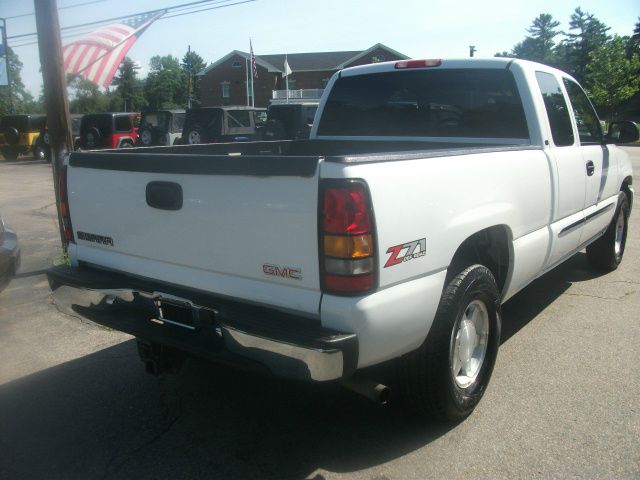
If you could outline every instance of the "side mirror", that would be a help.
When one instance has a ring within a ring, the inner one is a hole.
[[[640,138],[640,132],[636,123],[629,121],[620,121],[616,122],[612,122],[609,127],[608,132],[605,137],[605,143],[632,143],[636,141]]]

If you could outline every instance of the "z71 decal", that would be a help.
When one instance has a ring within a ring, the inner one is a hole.
[[[426,255],[426,238],[421,239],[390,247],[389,248],[386,253],[391,254],[384,266],[385,268],[403,263]],[[418,252],[415,251],[419,248]]]

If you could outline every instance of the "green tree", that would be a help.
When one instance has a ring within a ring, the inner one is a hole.
[[[640,55],[640,16],[635,25],[632,36],[628,39],[627,46],[627,57],[630,58],[634,55]]]
[[[109,95],[102,92],[99,86],[77,74],[67,74],[67,83],[70,95],[70,109],[71,113],[82,113],[82,114],[103,112],[108,110],[110,100]]]
[[[0,86],[0,114],[12,113],[11,108],[13,104],[13,113],[37,113],[42,112],[44,107],[40,102],[35,100],[32,94],[26,89],[21,77],[21,73],[23,65],[18,56],[10,47],[7,47],[7,56],[11,88],[11,99],[9,93],[9,88],[6,86]]]
[[[577,7],[570,17],[570,32],[566,34],[567,38],[564,44],[563,54],[564,58],[564,63],[569,66],[570,73],[580,82],[584,84],[587,64],[591,61],[591,53],[606,43],[610,38],[607,33],[611,29],[593,15],[587,12],[582,11],[580,7]]]
[[[557,28],[561,23],[553,19],[552,15],[543,13],[533,20],[531,26],[526,30],[530,35],[514,46],[510,56],[539,62],[549,64],[554,64],[556,60],[554,52],[555,42],[555,38],[560,32]],[[496,56],[505,56],[502,54]]]
[[[110,109],[120,111],[141,111],[146,105],[143,90],[143,83],[137,76],[140,68],[130,57],[125,57],[112,81],[112,85],[116,86],[115,92],[111,95],[110,104]]]
[[[628,59],[626,52],[626,40],[616,35],[608,42],[596,48],[590,55],[590,61],[586,67],[586,85],[595,104],[606,112],[608,121],[612,120],[617,116],[624,104],[640,92],[640,58],[637,54]]]
[[[181,63],[182,68],[184,72],[185,78],[188,84],[189,75],[191,75],[192,83],[191,87],[192,97],[192,106],[196,107],[200,105],[200,78],[197,74],[208,66],[201,56],[194,51],[188,51],[184,56]]]
[[[149,109],[153,110],[167,108],[175,108],[184,107],[186,100],[186,85],[184,72],[178,59],[171,55],[164,56],[155,56],[150,59],[150,71],[145,81],[144,88],[144,93]]]

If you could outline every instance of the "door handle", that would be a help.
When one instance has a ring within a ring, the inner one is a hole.
[[[183,203],[183,192],[181,186],[174,182],[170,182],[154,181],[146,185],[146,200],[148,205],[153,208],[164,210],[181,210]]]
[[[595,171],[595,167],[593,161],[588,161],[586,164],[586,171],[588,176],[592,176],[593,175]]]

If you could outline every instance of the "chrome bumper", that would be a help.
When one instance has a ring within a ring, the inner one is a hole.
[[[355,370],[357,363],[357,339],[355,334],[338,332],[320,327],[314,320],[299,318],[269,309],[251,306],[210,295],[204,292],[186,289],[90,268],[52,267],[47,273],[54,301],[60,310],[73,316],[81,316],[95,322],[132,335],[140,339],[168,346],[214,361],[233,362],[234,357],[262,365],[275,375],[287,378],[318,381],[327,381],[350,376]],[[181,319],[172,318],[163,306],[178,306],[182,312],[192,312]]]

